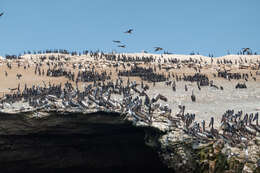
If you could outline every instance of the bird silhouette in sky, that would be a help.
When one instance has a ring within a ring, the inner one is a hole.
[[[121,41],[115,40],[112,41],[115,43],[121,43]]]
[[[0,12],[0,17],[4,15],[3,11],[1,14]]]
[[[163,48],[159,47],[154,47],[155,51],[154,49],[155,52],[163,50]]]
[[[124,33],[128,34],[132,34],[133,29],[130,29],[124,32]]]
[[[126,45],[118,45],[118,47],[125,48],[126,48]]]

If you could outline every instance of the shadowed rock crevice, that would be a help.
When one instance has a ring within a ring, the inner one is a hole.
[[[132,125],[125,122],[116,114],[108,114],[98,113],[87,115],[77,115],[62,117],[54,115],[41,120],[37,119],[28,119],[25,117],[18,117],[1,118],[0,127],[1,127],[0,144],[0,166],[1,172],[67,172],[170,172],[160,161],[156,151],[145,145],[145,134],[144,129],[133,127]]]

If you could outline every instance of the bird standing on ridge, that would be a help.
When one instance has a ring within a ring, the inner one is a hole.
[[[209,127],[214,128],[214,117],[211,117],[209,125]]]
[[[191,98],[192,102],[196,102],[196,96],[194,94],[193,89],[192,92]]]
[[[252,52],[250,48],[242,48],[242,52],[243,56],[245,53],[250,54],[252,54]]]

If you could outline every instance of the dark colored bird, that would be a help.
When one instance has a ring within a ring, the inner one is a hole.
[[[214,126],[214,117],[211,117],[210,124],[209,122],[209,127],[213,128]]]
[[[205,120],[202,120],[202,131],[205,132]]]
[[[259,118],[258,112],[257,112],[254,117],[253,120],[254,121],[256,121],[256,125],[258,126],[258,116]]]
[[[154,51],[156,52],[164,49],[160,47],[153,47],[156,49]]]
[[[126,48],[126,45],[118,45],[118,47],[125,48]]]
[[[3,11],[1,14],[0,12],[0,17],[4,15]]]
[[[115,43],[121,43],[121,41],[115,40],[112,41]]]
[[[19,79],[23,76],[20,74],[18,74],[15,76]]]
[[[247,125],[248,123],[248,114],[246,113],[243,120],[243,123]]]
[[[123,33],[130,34],[131,34],[133,30],[134,29],[130,29],[126,31]]]
[[[250,54],[251,53],[251,49],[249,48],[242,48],[242,54],[244,55],[246,53]]]
[[[193,92],[192,90],[192,93],[191,98],[192,102],[196,102],[196,97]]]

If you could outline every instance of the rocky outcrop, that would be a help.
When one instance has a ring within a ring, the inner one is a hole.
[[[247,146],[239,145],[233,146],[228,144],[228,141],[224,141],[225,139],[213,139],[206,142],[202,142],[196,138],[189,135],[183,129],[179,128],[169,130],[155,139],[159,140],[158,141],[157,150],[160,157],[163,163],[176,172],[193,172],[226,173],[255,173],[260,171],[260,138],[256,137],[249,142]],[[156,135],[152,135],[152,138],[149,140],[154,140]]]
[[[150,147],[147,147],[144,142],[145,134],[150,129],[135,127],[130,123],[122,119],[119,114],[99,112],[85,115],[81,114],[53,115],[39,119],[33,119],[26,116],[18,115],[0,115],[0,169],[2,173],[9,172],[53,172],[57,173],[62,172],[167,172],[171,172],[160,160],[157,154],[157,151]]]

